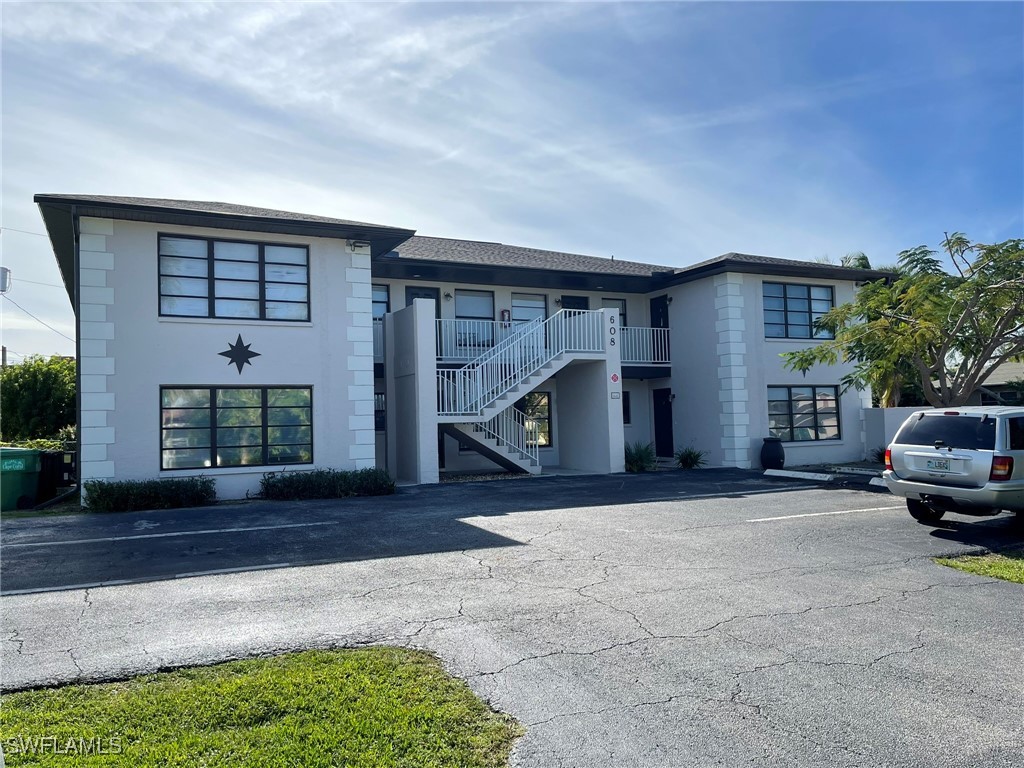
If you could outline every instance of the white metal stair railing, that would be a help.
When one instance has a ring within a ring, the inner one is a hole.
[[[584,353],[599,354],[604,352],[602,311],[570,310],[563,309],[543,321],[531,321],[516,333],[493,347],[462,368],[438,371],[438,416],[480,416],[485,408],[538,371],[545,364],[566,353]]]
[[[469,362],[486,353],[496,345],[527,330],[528,321],[503,321],[464,319],[446,319],[436,319],[437,337],[437,357],[438,361]]]
[[[522,458],[539,466],[539,450],[538,445],[539,427],[536,421],[528,418],[527,414],[513,407],[509,407],[488,421],[473,423],[473,429],[495,440],[501,447],[512,450]]]

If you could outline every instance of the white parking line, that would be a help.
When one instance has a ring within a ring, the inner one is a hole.
[[[245,532],[332,525],[337,525],[340,521],[317,522],[231,528],[173,532],[87,539],[69,540],[59,540],[36,542],[4,544],[5,548],[20,548],[54,546],[149,539]]]
[[[788,485],[776,487],[753,490],[741,490],[725,492],[701,494],[686,494],[682,492],[675,496],[663,497],[657,497],[638,499],[637,502],[669,501],[723,497],[726,498],[730,497],[803,490],[816,489],[822,487],[818,485]]]
[[[750,519],[745,522],[761,522],[783,520],[808,517],[841,515],[862,512],[886,511],[891,510],[900,509],[900,506],[885,506],[887,507],[865,508],[837,511],[798,514],[774,517]]]

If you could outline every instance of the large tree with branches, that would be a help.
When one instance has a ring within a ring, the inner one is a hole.
[[[901,252],[893,279],[870,282],[861,288],[855,301],[835,308],[819,321],[819,327],[831,331],[833,339],[806,349],[785,354],[789,369],[805,372],[816,364],[835,364],[841,360],[855,362],[854,371],[844,379],[844,385],[862,388],[888,381],[891,390],[878,393],[882,405],[898,404],[899,378],[894,373],[911,365],[930,404],[937,407],[962,405],[1001,363],[1024,356],[1024,240],[1014,239],[991,245],[972,243],[959,232],[945,236],[943,246],[954,271],[945,270],[937,252],[923,245]]]

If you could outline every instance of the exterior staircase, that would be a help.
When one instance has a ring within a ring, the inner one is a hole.
[[[603,317],[602,311],[561,310],[549,318],[525,323],[494,346],[462,367],[437,371],[438,387],[438,423],[443,432],[471,445],[484,455],[506,468],[535,474],[540,472],[536,428],[524,414],[512,406],[517,400],[576,359],[599,359],[605,355]]]
[[[539,474],[541,470],[537,440],[537,427],[527,419],[526,414],[511,406],[488,422],[446,423],[439,425],[442,431],[463,443],[469,444],[478,452],[497,464],[511,471]]]

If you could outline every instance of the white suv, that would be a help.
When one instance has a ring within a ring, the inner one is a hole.
[[[980,515],[992,515],[1003,509],[1024,515],[1024,407],[980,407],[961,407],[917,411],[906,420],[885,452],[886,469],[882,476],[891,493],[907,498],[909,513],[920,522],[936,523],[946,511]]]

